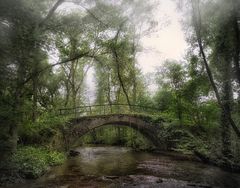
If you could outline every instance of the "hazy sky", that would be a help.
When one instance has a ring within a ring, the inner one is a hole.
[[[171,0],[158,0],[159,6],[155,8],[155,12],[154,13],[155,17],[154,19],[158,21],[159,25],[151,35],[143,37],[140,42],[143,48],[143,50],[137,54],[137,59],[142,69],[143,73],[151,72],[154,71],[155,67],[160,65],[166,59],[172,59],[179,60],[183,55],[187,45],[184,39],[184,34],[181,28],[180,20],[181,16],[176,9],[175,3]],[[79,9],[72,3],[65,3],[59,7],[59,11],[63,11],[64,12],[75,9]],[[168,23],[167,25],[163,23]]]
[[[139,53],[137,59],[142,69],[143,73],[152,72],[154,71],[155,67],[160,65],[166,59],[173,59],[178,60],[182,58],[187,47],[186,42],[184,38],[184,34],[180,23],[181,15],[177,12],[175,4],[172,0],[159,0],[160,4],[156,12],[156,17],[159,23],[158,31],[153,33],[149,36],[147,36],[141,39],[141,44],[145,50]],[[164,18],[169,22],[166,26],[161,26],[161,23],[165,21]]]

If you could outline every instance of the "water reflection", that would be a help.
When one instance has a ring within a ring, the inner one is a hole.
[[[136,168],[136,158],[131,150],[127,148],[115,147],[108,147],[110,148],[102,147],[88,147],[84,148],[79,148],[76,150],[80,152],[80,156],[69,159],[67,163],[65,164],[64,171],[68,171],[69,172],[74,171],[76,174],[76,172],[80,175],[94,175],[98,176],[107,175],[112,175],[117,176],[129,174],[133,173]],[[62,166],[58,168],[62,169]]]
[[[62,165],[54,168],[47,174],[38,180],[33,181],[23,185],[22,187],[66,187],[70,188],[75,187],[135,187],[203,187],[219,187],[236,188],[240,187],[240,174],[229,173],[218,168],[197,162],[178,160],[172,157],[144,152],[135,152],[128,148],[114,147],[83,147],[76,150],[80,152],[80,155],[76,157],[70,158]]]

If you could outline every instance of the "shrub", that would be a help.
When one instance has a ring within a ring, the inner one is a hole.
[[[12,168],[15,168],[22,177],[27,178],[36,178],[40,176],[45,172],[46,172],[50,165],[51,166],[60,164],[64,161],[65,157],[63,153],[55,152],[57,151],[52,151],[42,148],[37,148],[29,146],[25,146],[18,149],[16,153],[11,157],[11,162]]]
[[[21,143],[27,145],[38,144],[42,144],[49,143],[51,139],[60,129],[68,120],[68,118],[66,117],[58,116],[54,114],[48,113],[47,112],[42,114],[41,115],[34,123],[30,122],[28,122],[24,123],[23,127],[19,130],[19,134]]]

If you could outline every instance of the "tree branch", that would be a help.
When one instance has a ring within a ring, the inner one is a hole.
[[[119,82],[123,90],[124,94],[126,97],[128,105],[131,106],[131,103],[125,87],[121,76],[120,69],[120,62],[119,57],[117,52],[116,47],[118,40],[120,32],[124,23],[124,21],[119,27],[119,28],[114,38],[114,43],[115,43],[113,47],[111,49],[113,53],[114,58],[116,63],[117,70],[117,74],[118,76]]]
[[[85,11],[86,9],[87,13],[89,13],[93,18],[99,22],[105,27],[107,27],[105,28],[109,27],[109,25],[105,23],[93,13],[88,9],[85,7],[81,5],[78,6],[81,6]]]
[[[71,61],[73,61],[77,59],[81,58],[87,55],[88,53],[89,55],[89,51],[87,52],[86,52],[76,55],[75,57],[69,58],[51,65],[47,66],[44,68],[36,72],[35,72],[28,77],[21,85],[22,86],[24,85],[31,80],[34,76],[38,75],[43,72],[46,71],[46,70],[56,66],[59,65],[67,63]]]
[[[45,18],[39,23],[39,27],[42,27],[53,15],[56,10],[64,1],[65,0],[58,0],[54,5],[49,11]]]

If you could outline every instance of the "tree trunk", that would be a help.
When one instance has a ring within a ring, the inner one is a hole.
[[[18,125],[21,124],[22,116],[23,115],[22,111],[23,101],[22,90],[23,88],[18,86],[23,81],[25,73],[25,69],[24,64],[20,62],[18,67],[17,74],[17,83],[16,88],[14,94],[14,103],[12,107],[11,112],[12,114],[5,120],[0,121],[1,122],[3,122],[4,126],[1,131],[4,131],[4,137],[0,136],[0,163],[2,162],[4,163],[7,159],[8,161],[10,155],[16,151],[18,138]]]
[[[120,62],[118,58],[118,53],[117,55],[116,49],[113,49],[113,52],[115,59],[117,71],[117,75],[119,80],[120,85],[126,98],[128,105],[131,106],[131,103],[126,89],[123,82],[120,71]]]
[[[116,47],[118,42],[118,38],[121,30],[124,23],[124,21],[120,26],[118,30],[114,39],[114,43],[115,42],[114,46],[112,46],[111,50],[113,54],[113,56],[115,60],[117,72],[117,74],[119,81],[121,87],[126,98],[128,104],[131,109],[131,103],[126,89],[123,82],[120,71],[120,65],[121,61],[120,61]]]
[[[65,102],[64,104],[65,108],[68,106],[69,102],[70,91],[69,87],[69,83],[67,80],[65,84],[66,85],[66,89]]]
[[[108,104],[112,105],[111,94],[111,77],[110,70],[108,70],[108,74],[107,85],[107,96]]]
[[[182,109],[181,98],[179,94],[176,94],[176,98],[177,108],[177,114],[179,121],[180,126],[184,125],[183,124]]]
[[[234,61],[236,77],[239,85],[240,87],[240,66],[239,62],[240,50],[240,32],[239,28],[238,21],[240,21],[238,17],[238,11],[240,7],[240,3],[235,0],[232,0],[232,4],[233,8],[232,13],[232,22],[234,30],[234,38],[235,40],[233,41],[234,49]]]
[[[222,63],[223,67],[224,67],[222,71],[223,77],[223,85],[222,98],[224,109],[222,109],[221,116],[221,121],[222,141],[222,152],[223,156],[227,158],[231,158],[232,154],[231,149],[231,134],[230,123],[228,118],[231,114],[231,107],[230,109],[232,97],[231,96],[232,91],[231,88],[231,63],[230,63],[225,59],[229,59],[230,58],[225,58]]]
[[[93,138],[93,143],[96,144],[97,143],[97,139],[96,130],[94,128],[91,132],[92,140]]]
[[[18,134],[18,127],[21,123],[23,114],[22,109],[22,108],[24,101],[24,96],[22,96],[25,84],[31,80],[32,80],[32,77],[28,79],[24,79],[26,74],[26,68],[24,64],[24,60],[22,59],[23,55],[24,54],[18,54],[19,59],[17,59],[18,63],[17,70],[17,76],[16,89],[13,95],[14,104],[13,104],[12,108],[12,112],[11,116],[7,117],[10,119],[4,120],[5,127],[6,125],[8,129],[7,134],[5,138],[0,138],[0,163],[5,161],[5,160],[9,159],[9,155],[13,153],[16,149],[17,148]],[[42,21],[42,22],[38,24],[37,29],[40,28],[45,25],[45,24],[52,16],[57,8],[64,0],[58,0],[56,4],[50,10],[47,15]],[[21,44],[15,44],[18,45],[20,49],[25,47],[25,43]]]
[[[32,111],[32,122],[35,122],[37,117],[37,79],[38,79],[36,75],[33,79],[32,88],[33,92],[33,96]]]
[[[233,19],[232,21],[234,33],[233,32],[234,39],[233,43],[234,47],[234,67],[235,71],[236,79],[238,83],[239,88],[240,86],[240,63],[239,65],[240,57],[240,31],[238,22],[240,21],[240,14],[238,12],[240,5],[239,1],[233,0],[232,1],[232,5],[233,9],[232,14],[233,12],[232,19]],[[240,89],[238,92],[238,103],[237,110],[240,114]]]
[[[133,100],[133,105],[136,105],[137,99],[137,87],[136,74],[134,70],[133,83],[133,98],[132,102]]]
[[[240,131],[233,119],[232,120],[231,114],[228,110],[223,104],[218,91],[217,87],[213,78],[212,72],[208,64],[206,56],[204,50],[202,42],[201,31],[201,17],[199,7],[199,0],[197,1],[192,0],[193,13],[194,25],[195,33],[196,31],[197,40],[202,58],[203,58],[203,63],[205,68],[211,85],[213,89],[217,99],[217,101],[220,107],[230,123],[231,126],[238,137],[239,139],[240,137]]]

